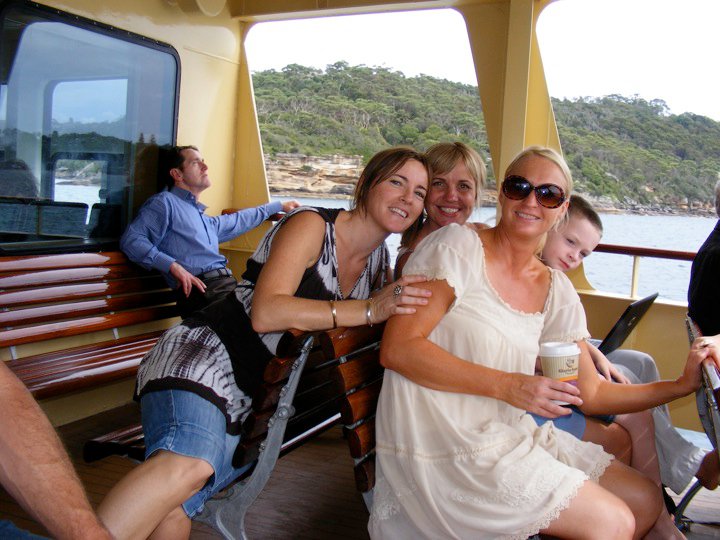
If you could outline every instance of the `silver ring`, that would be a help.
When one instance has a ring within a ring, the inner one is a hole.
[[[393,290],[393,297],[395,298],[399,297],[402,293],[403,286],[398,284],[398,285],[395,286]]]

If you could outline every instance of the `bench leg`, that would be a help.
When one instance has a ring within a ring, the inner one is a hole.
[[[244,525],[245,514],[265,486],[277,461],[282,443],[287,422],[294,413],[292,402],[304,367],[312,345],[313,337],[308,337],[304,344],[300,355],[293,365],[292,372],[281,392],[276,412],[268,423],[268,433],[265,441],[261,447],[261,452],[251,476],[244,481],[236,484],[207,502],[202,512],[198,513],[194,519],[210,526],[219,532],[228,540],[247,540]]]

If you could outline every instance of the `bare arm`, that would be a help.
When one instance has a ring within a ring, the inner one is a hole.
[[[269,257],[261,272],[254,292],[251,317],[254,330],[258,332],[282,331],[291,328],[307,331],[328,329],[333,327],[332,311],[328,301],[299,298],[294,296],[306,269],[313,265],[320,255],[324,237],[325,221],[313,212],[304,212],[294,216],[284,224],[274,237]],[[385,287],[374,296],[371,309],[371,323],[384,322],[391,314],[406,314],[415,312],[414,305],[421,305],[429,294],[426,290],[407,285],[426,280],[421,276],[405,276],[401,280]],[[345,300],[335,302],[336,316],[335,321],[338,326],[359,326],[367,323],[367,300]],[[399,283],[403,287],[401,296],[393,296],[393,287]]]
[[[581,408],[585,414],[610,414],[636,412],[666,403],[695,391],[700,385],[700,371],[703,361],[710,361],[720,368],[716,346],[702,346],[702,338],[695,341],[689,352],[683,373],[675,381],[661,381],[652,383],[632,385],[616,384],[596,376],[595,369],[584,342],[578,343],[582,351],[580,363],[579,386],[584,403]]]
[[[25,387],[14,375],[4,363],[0,361],[0,394],[7,409],[0,416],[0,482],[22,507],[42,523],[54,538],[66,539],[75,538],[110,538],[109,534],[95,516],[77,476],[61,443],[47,418]]]
[[[591,343],[586,342],[592,360],[597,370],[603,377],[609,381],[615,381],[624,384],[631,384],[630,380],[625,377],[608,359],[600,350]]]
[[[549,401],[562,399],[580,405],[581,401],[577,396],[578,390],[571,385],[543,377],[506,372],[471,363],[452,354],[431,342],[428,336],[445,314],[455,298],[453,290],[444,279],[421,285],[433,291],[428,305],[418,308],[415,314],[403,317],[393,317],[387,323],[381,346],[381,362],[387,368],[397,372],[416,383],[437,390],[486,396],[502,400],[519,408],[551,418],[568,414],[569,410]]]

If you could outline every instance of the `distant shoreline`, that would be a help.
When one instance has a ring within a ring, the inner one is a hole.
[[[626,206],[609,204],[605,201],[599,201],[589,196],[583,194],[593,205],[599,213],[618,214],[653,215],[712,217],[717,217],[713,206],[688,208],[668,207],[654,205],[649,207],[641,205],[632,205]],[[336,200],[352,200],[352,195],[323,192],[315,192],[303,190],[274,190],[270,187],[271,196],[297,198],[331,199]],[[481,207],[491,208],[496,206],[492,199],[481,202]],[[495,197],[487,197],[493,199]]]

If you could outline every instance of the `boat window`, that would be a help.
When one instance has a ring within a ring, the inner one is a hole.
[[[62,251],[89,251],[112,248],[138,206],[158,189],[155,175],[136,174],[136,160],[150,143],[171,144],[175,141],[178,73],[177,55],[171,47],[92,22],[25,3],[7,3],[0,11],[0,207],[0,252],[17,254]]]
[[[422,151],[440,141],[462,141],[477,149],[489,160],[489,150],[474,66],[465,21],[459,13],[451,8],[400,12],[376,13],[257,23],[251,28],[245,41],[248,63],[253,74],[253,85],[271,193],[286,194],[293,183],[310,187],[317,196],[350,195],[360,166],[376,152],[391,145],[410,145]],[[382,39],[367,38],[382,35]]]

